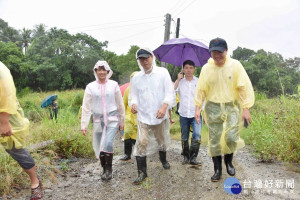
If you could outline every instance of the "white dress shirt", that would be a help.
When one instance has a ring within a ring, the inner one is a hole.
[[[168,118],[168,110],[176,105],[176,100],[174,88],[173,84],[170,77],[169,72],[165,68],[154,66],[151,73],[147,74],[143,71],[141,71],[135,75],[132,79],[131,84],[129,104],[130,108],[134,104],[136,104],[138,112],[137,115],[137,120],[149,125],[155,125],[159,124],[164,120]],[[164,103],[168,104],[168,108],[165,115],[162,119],[157,119],[156,116],[157,111],[161,108]]]
[[[195,107],[194,100],[194,96],[196,87],[198,80],[198,78],[194,76],[193,75],[193,79],[190,81],[189,81],[185,78],[181,79],[178,85],[178,87],[176,91],[179,93],[180,104],[178,113],[179,111],[180,116],[188,118],[193,118],[195,115],[196,105]]]

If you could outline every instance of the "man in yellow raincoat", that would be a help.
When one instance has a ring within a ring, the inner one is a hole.
[[[206,99],[206,104],[204,108],[204,117],[209,130],[208,155],[211,156],[214,164],[214,175],[210,178],[214,183],[220,180],[222,173],[222,155],[224,155],[225,167],[226,165],[228,175],[235,176],[235,167],[232,165],[233,153],[236,153],[238,149],[244,147],[244,142],[240,137],[239,132],[242,126],[243,122],[250,124],[251,120],[249,109],[254,103],[254,91],[250,80],[244,68],[240,62],[231,58],[227,54],[228,49],[226,41],[221,38],[216,38],[210,41],[209,48],[211,56],[207,64],[203,66],[197,85],[194,99],[196,107],[195,119],[199,122],[201,109],[204,99]]]
[[[129,96],[130,84],[126,89],[124,93],[123,98],[125,109],[125,113],[126,113],[125,117],[124,136],[124,150],[125,156],[119,160],[123,161],[127,161],[131,160],[132,148],[136,141],[137,131],[137,115],[132,113],[131,110],[131,109],[128,104],[128,98]],[[133,72],[130,76],[130,81],[132,78],[137,72]]]
[[[0,61],[0,135],[1,133],[0,140],[1,145],[5,148],[6,152],[10,154],[12,158],[16,160],[26,173],[29,175],[31,183],[31,199],[41,199],[43,195],[42,187],[42,183],[37,178],[35,162],[29,153],[25,148],[25,138],[27,137],[29,130],[29,121],[24,116],[23,110],[22,110],[16,97],[16,91],[12,76],[8,68]]]

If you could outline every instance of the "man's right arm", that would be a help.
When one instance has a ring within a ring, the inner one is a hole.
[[[180,80],[183,79],[183,74],[181,71],[178,75],[177,80],[175,82],[174,86],[174,90],[177,90]]]

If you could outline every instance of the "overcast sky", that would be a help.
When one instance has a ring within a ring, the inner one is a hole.
[[[115,52],[119,55],[127,53],[131,45],[137,45],[141,47],[148,47],[153,50],[163,43],[164,35],[164,21],[166,13],[171,13],[172,20],[170,38],[175,38],[175,23],[177,18],[181,18],[180,36],[198,40],[207,45],[212,38],[221,37],[228,42],[230,53],[238,46],[255,50],[262,49],[272,52],[278,52],[286,58],[300,57],[300,0],[294,0],[181,0],[152,0],[147,1],[135,0],[34,0],[0,0],[0,18],[7,22],[9,26],[19,29],[25,28],[33,29],[34,25],[44,23],[48,29],[54,27],[66,29],[72,34],[83,32],[88,34],[101,41],[108,41],[108,50]]]

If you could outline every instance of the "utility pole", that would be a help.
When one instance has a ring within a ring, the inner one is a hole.
[[[165,22],[165,31],[164,38],[164,42],[168,41],[170,39],[170,35],[171,21],[171,16],[168,12],[165,17],[166,17]],[[167,68],[167,64],[163,62],[161,63],[162,67]]]
[[[164,38],[164,42],[168,41],[170,38],[170,34],[171,20],[171,15],[167,13],[166,16],[165,23],[166,21],[165,26],[165,31]]]
[[[180,18],[177,18],[176,33],[176,38],[179,38],[179,34],[180,24]],[[173,66],[173,70],[172,77],[171,76],[172,80],[176,80],[176,72],[175,74],[176,70],[176,66]]]
[[[179,38],[179,34],[180,24],[180,18],[177,18],[177,22],[176,31],[176,38]]]

